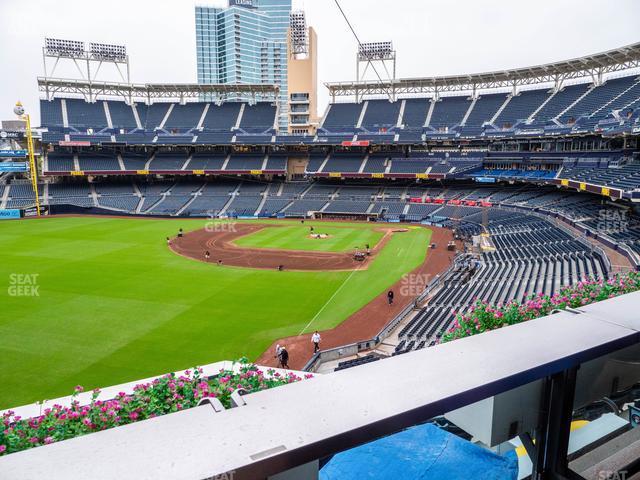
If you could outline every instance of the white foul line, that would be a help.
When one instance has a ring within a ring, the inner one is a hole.
[[[317,318],[320,314],[333,299],[349,280],[353,275],[355,273],[360,270],[361,267],[357,267],[359,268],[354,269],[351,273],[338,288],[317,313],[302,330],[297,336],[301,336]]]
[[[317,313],[310,321],[302,330],[297,336],[301,336],[317,318],[320,314],[333,299],[344,286],[350,279],[353,274],[360,270],[361,267],[359,267],[354,270],[351,273],[334,293]],[[415,242],[416,238],[414,237],[411,242],[409,250],[411,250]],[[400,249],[397,255],[403,252],[404,249]]]

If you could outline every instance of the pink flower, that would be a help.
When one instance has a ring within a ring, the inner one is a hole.
[[[80,393],[84,391],[84,388],[82,386],[78,385],[74,388],[75,393]]]
[[[0,454],[6,451],[7,449],[6,445],[1,445],[0,443]]]
[[[139,416],[138,413],[134,412],[133,412],[129,414],[129,416],[130,420],[135,421],[137,420]]]

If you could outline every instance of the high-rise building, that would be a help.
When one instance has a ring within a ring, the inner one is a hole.
[[[230,0],[227,8],[197,6],[195,11],[198,79],[200,83],[243,84],[277,84],[280,88],[278,124],[281,129],[286,129],[288,124],[288,103],[287,44],[291,10],[291,0]],[[239,98],[250,102],[254,98]]]
[[[317,36],[313,28],[307,26],[306,17],[302,10],[291,13],[288,48],[288,96],[289,132],[297,134],[315,134],[318,122],[317,113]]]

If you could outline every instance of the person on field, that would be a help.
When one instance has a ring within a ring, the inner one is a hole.
[[[288,364],[289,354],[284,345],[280,347],[279,359],[281,368],[285,369],[289,369],[290,368]]]
[[[167,245],[169,246],[171,245],[171,241],[170,237],[166,237]]]
[[[394,292],[391,290],[389,290],[387,294],[388,302],[388,303],[390,306],[393,305],[394,297]]]
[[[314,354],[318,352],[320,349],[319,345],[321,340],[321,337],[317,330],[316,330],[314,334],[312,335],[311,340],[314,345]]]
[[[183,230],[181,227],[178,232],[178,238],[182,238],[183,236]]]
[[[207,250],[204,255],[206,261],[209,261],[210,256],[210,252]]]
[[[281,347],[278,343],[275,348],[275,357],[273,358],[278,358],[276,359],[280,360],[280,355]]]

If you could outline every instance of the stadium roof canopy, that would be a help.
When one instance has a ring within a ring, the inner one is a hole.
[[[543,83],[554,83],[556,88],[560,88],[565,80],[589,77],[595,83],[601,83],[605,74],[640,67],[640,43],[631,45],[601,53],[564,61],[523,68],[474,74],[419,78],[411,78],[383,81],[339,82],[325,84],[334,100],[336,96],[355,96],[356,99],[371,95],[388,95],[392,100],[399,94],[431,93],[436,95],[448,91],[473,91],[487,89],[508,87],[515,88],[519,86]]]
[[[275,99],[279,91],[279,86],[268,84],[183,84],[179,83],[157,84],[144,84],[124,83],[38,77],[38,83],[39,91],[45,93],[46,98],[50,100],[58,94],[68,94],[81,95],[88,101],[94,101],[98,96],[105,97],[121,97],[131,100],[143,100],[149,102],[153,99],[178,99],[182,101],[188,98],[199,98],[204,95],[209,95],[215,98],[232,98],[239,95],[267,97]]]

